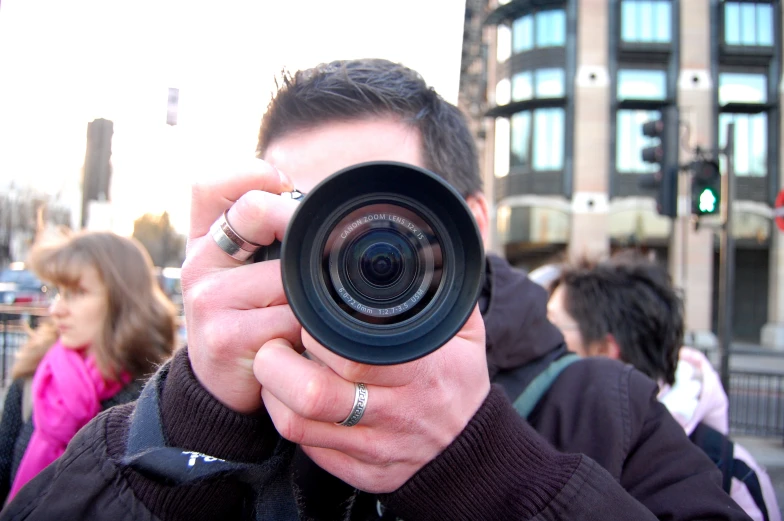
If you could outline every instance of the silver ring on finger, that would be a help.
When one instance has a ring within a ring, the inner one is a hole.
[[[262,246],[246,240],[235,231],[228,222],[227,215],[228,209],[214,222],[210,229],[210,234],[220,249],[233,258],[244,263]]]
[[[364,414],[368,399],[368,391],[366,385],[363,383],[355,383],[355,390],[354,403],[351,411],[346,419],[340,422],[336,424],[347,427],[355,426],[360,421]]]

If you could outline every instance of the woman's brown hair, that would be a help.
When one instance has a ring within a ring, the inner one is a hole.
[[[117,380],[125,370],[135,378],[151,374],[157,366],[169,358],[175,346],[175,308],[159,287],[151,260],[146,250],[137,241],[108,232],[85,231],[34,245],[29,257],[29,266],[41,279],[62,288],[77,288],[86,267],[92,266],[96,270],[107,291],[108,313],[101,340],[92,347],[99,369],[106,378]],[[14,378],[32,375],[48,349],[58,336],[50,325],[43,324],[20,350],[12,372]]]

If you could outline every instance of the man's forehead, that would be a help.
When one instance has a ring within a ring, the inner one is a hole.
[[[272,140],[262,158],[292,178],[298,190],[308,192],[319,182],[335,172],[352,165],[370,161],[396,161],[423,166],[421,139],[417,129],[398,120],[388,118],[335,122],[293,132]]]

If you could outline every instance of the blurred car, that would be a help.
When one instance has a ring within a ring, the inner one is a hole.
[[[187,333],[185,321],[181,283],[181,268],[171,267],[160,268],[156,268],[158,282],[163,292],[172,302],[176,307],[178,315],[177,324],[177,337],[176,339],[178,348],[187,345]]]
[[[30,271],[17,264],[12,264],[10,267],[0,272],[0,304],[9,305],[13,305],[22,304],[32,306],[48,306],[54,292],[47,285],[40,280]]]
[[[168,298],[172,301],[181,313],[182,309],[181,268],[166,267],[164,268],[157,268],[157,276],[159,285]]]

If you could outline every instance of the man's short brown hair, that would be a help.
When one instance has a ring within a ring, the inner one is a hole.
[[[480,192],[482,185],[474,139],[460,110],[446,101],[431,88],[417,72],[405,66],[381,59],[361,59],[331,62],[291,74],[284,71],[282,80],[262,120],[258,141],[257,154],[261,158],[272,140],[294,131],[311,128],[328,122],[360,120],[370,117],[393,116],[419,130],[423,141],[425,166],[442,177],[465,197]]]

